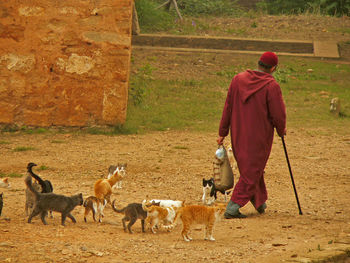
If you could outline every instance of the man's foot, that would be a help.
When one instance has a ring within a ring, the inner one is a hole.
[[[247,218],[247,216],[243,214],[242,214],[238,211],[239,212],[233,215],[226,212],[224,214],[225,219],[229,219],[240,218]]]
[[[240,207],[239,205],[235,203],[231,200],[230,200],[226,208],[226,210],[224,214],[224,216],[226,219],[241,218],[246,218],[247,216],[240,213],[239,209]]]
[[[257,208],[257,211],[261,214],[265,213],[265,210],[267,207],[266,203],[263,204]]]

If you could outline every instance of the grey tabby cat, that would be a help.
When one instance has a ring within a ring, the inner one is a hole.
[[[25,193],[26,200],[25,203],[25,212],[26,216],[27,216],[32,213],[33,207],[34,207],[35,195],[28,189],[30,188],[26,188]],[[35,190],[39,192],[41,189],[40,185],[35,181],[32,185]]]
[[[71,211],[78,205],[83,205],[83,198],[82,193],[68,197],[69,196],[60,195],[52,193],[40,193],[33,187],[32,182],[31,176],[27,176],[25,179],[25,182],[30,191],[35,195],[34,207],[32,212],[28,219],[28,223],[30,223],[33,217],[39,214],[41,215],[41,219],[44,225],[47,225],[45,218],[49,210],[55,211],[61,213],[61,224],[65,227],[65,221],[66,217],[69,217],[73,223],[77,223],[76,222],[75,218],[71,215]]]

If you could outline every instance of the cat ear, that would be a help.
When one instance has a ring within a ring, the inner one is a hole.
[[[8,183],[8,177],[7,177],[3,179],[3,182]]]

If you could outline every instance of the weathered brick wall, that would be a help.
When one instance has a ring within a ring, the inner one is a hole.
[[[0,124],[11,124],[37,126],[81,126],[114,124],[123,123],[126,117],[129,71],[131,47],[132,0],[0,0]]]

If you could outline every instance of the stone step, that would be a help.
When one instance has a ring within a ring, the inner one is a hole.
[[[161,35],[151,34],[141,34],[132,37],[132,48],[155,49],[170,51],[201,52],[232,53],[237,53],[260,54],[265,51],[273,51],[280,55],[287,55],[313,57],[335,58],[339,58],[337,42],[323,41],[278,40],[254,39],[232,38],[227,37],[191,36]]]

